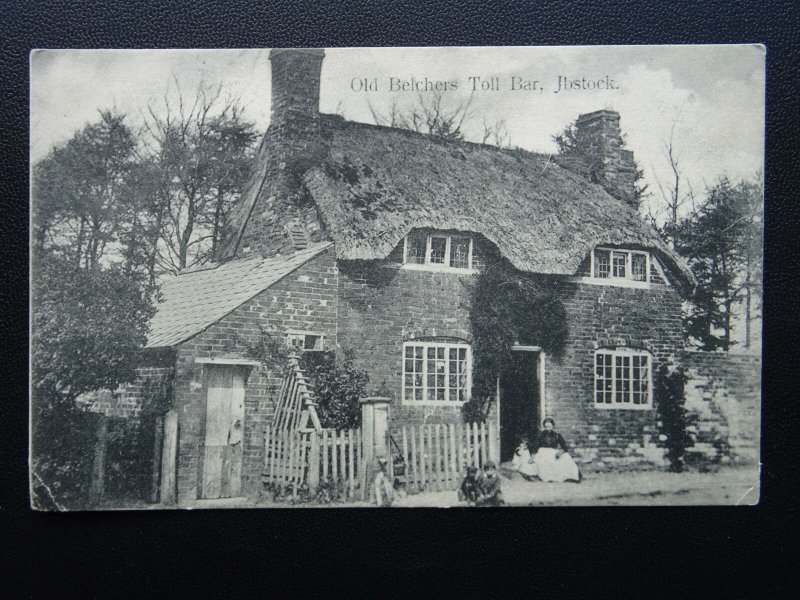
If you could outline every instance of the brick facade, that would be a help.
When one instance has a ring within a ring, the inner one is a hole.
[[[679,295],[671,287],[655,284],[648,289],[593,285],[572,280],[563,289],[569,332],[563,356],[545,358],[545,407],[576,452],[576,459],[601,469],[646,463],[660,464],[656,410],[603,410],[594,407],[594,352],[596,348],[621,346],[645,349],[651,353],[654,373],[662,363],[674,363],[683,344]],[[391,397],[391,426],[457,422],[462,418],[457,407],[415,405],[401,400],[403,342],[424,337],[458,338],[470,342],[469,319],[471,276],[452,273],[405,270],[394,264],[385,262],[378,264],[353,264],[341,269],[339,283],[340,296],[338,340],[340,348],[355,348],[357,360],[369,371],[372,390]],[[490,418],[496,418],[495,403]]]
[[[649,290],[574,282],[567,285],[564,302],[569,326],[569,334],[564,355],[560,358],[548,357],[546,364],[546,410],[556,421],[568,444],[573,447],[576,460],[590,468],[619,468],[661,465],[661,449],[657,447],[658,441],[656,404],[659,399],[653,398],[653,408],[649,410],[611,409],[596,408],[594,402],[594,370],[595,350],[601,348],[627,347],[646,350],[651,353],[653,374],[664,364],[675,364],[679,359],[678,354],[683,345],[680,296],[670,287],[653,283]]]
[[[336,267],[333,252],[330,248],[205,330],[177,348],[175,387],[175,408],[179,413],[178,502],[190,501],[197,498],[200,461],[204,436],[206,398],[205,373],[209,366],[194,361],[198,358],[225,357],[244,357],[249,344],[259,341],[260,326],[281,336],[289,329],[320,331],[325,335],[325,349],[332,349],[336,336],[337,295],[336,290]],[[242,482],[244,495],[254,496],[258,492],[263,461],[264,430],[273,415],[281,381],[276,374],[263,372],[259,367],[243,366],[248,373],[245,392]]]
[[[355,349],[357,362],[368,370],[372,391],[389,397],[392,401],[390,412],[391,425],[459,422],[461,413],[457,407],[437,406],[420,406],[401,402],[403,342],[421,338],[453,338],[470,342],[469,321],[469,293],[472,276],[452,273],[403,270],[398,263],[384,262],[374,262],[361,264],[343,264],[340,270],[339,289],[340,297],[338,342],[341,349]]]

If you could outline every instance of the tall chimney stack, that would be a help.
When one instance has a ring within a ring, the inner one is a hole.
[[[278,151],[275,158],[295,172],[302,172],[318,155],[321,149],[319,103],[321,66],[325,53],[323,49],[274,49],[270,51],[272,89],[271,94],[271,120],[268,133]]]
[[[611,110],[600,110],[591,113],[580,115],[575,124],[575,135],[578,152],[587,163],[590,180],[601,185],[609,194],[629,204],[638,209],[635,191],[636,169],[632,151],[624,149],[622,136],[619,124],[620,116],[618,112]]]
[[[323,233],[314,208],[303,201],[302,178],[310,168],[321,163],[327,151],[321,132],[319,107],[321,68],[325,53],[323,49],[272,49],[269,54],[271,65],[271,120],[255,160],[251,178],[229,217],[218,258],[224,260],[258,254],[265,256],[288,254],[310,242],[322,240]]]

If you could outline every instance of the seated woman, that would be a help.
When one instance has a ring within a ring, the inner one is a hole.
[[[573,481],[578,483],[581,479],[581,472],[570,455],[567,445],[562,435],[555,431],[555,421],[548,416],[542,423],[543,429],[538,435],[534,447],[535,453],[530,460],[531,467],[529,471],[538,476],[542,481],[554,482]]]

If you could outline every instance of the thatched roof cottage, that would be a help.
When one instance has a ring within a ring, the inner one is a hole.
[[[247,188],[233,212],[217,262],[181,275],[163,288],[164,298],[151,325],[148,347],[152,368],[174,368],[173,402],[179,421],[177,483],[179,499],[258,494],[264,455],[264,431],[273,416],[281,379],[247,358],[246,349],[264,329],[302,349],[353,350],[374,386],[390,396],[390,430],[417,423],[450,423],[462,420],[461,406],[471,396],[474,335],[470,313],[472,281],[495,260],[505,261],[518,271],[557,286],[568,327],[561,351],[555,355],[532,339],[517,344],[507,371],[518,375],[499,379],[488,418],[498,423],[501,460],[509,459],[520,435],[535,429],[545,415],[554,417],[579,462],[596,465],[646,463],[657,441],[653,374],[661,364],[673,361],[682,344],[680,304],[693,285],[692,274],[630,205],[635,175],[632,156],[620,147],[619,114],[605,109],[578,119],[578,139],[590,144],[600,161],[593,166],[528,152],[435,138],[408,131],[354,122],[319,113],[319,90],[324,50],[272,50],[272,115]],[[209,448],[217,443],[229,448],[223,467],[210,466]],[[225,415],[207,413],[210,399],[223,393],[229,399]]]

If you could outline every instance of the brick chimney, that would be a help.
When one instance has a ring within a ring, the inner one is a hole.
[[[590,180],[601,185],[609,194],[629,204],[635,208],[638,208],[635,192],[636,168],[632,151],[625,149],[619,124],[620,116],[618,112],[611,110],[600,110],[591,113],[580,115],[575,124],[576,150],[586,162]]]
[[[272,90],[271,95],[271,119],[268,134],[274,141],[279,142],[277,158],[292,170],[304,171],[308,162],[316,159],[321,151],[319,102],[320,96],[320,79],[322,62],[325,54],[323,49],[272,49],[270,53]]]
[[[311,243],[325,238],[314,204],[309,202],[301,180],[308,169],[322,162],[327,152],[327,147],[321,135],[319,105],[321,68],[325,52],[321,49],[271,49],[269,56],[271,63],[271,120],[254,165],[256,171],[250,187],[257,197],[244,193],[232,212],[223,242],[222,259],[238,258],[256,254],[271,256],[278,254],[289,254]]]

